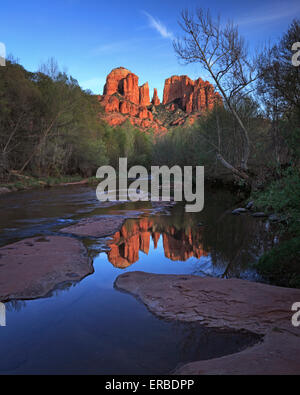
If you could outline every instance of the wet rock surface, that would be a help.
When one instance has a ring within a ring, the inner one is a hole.
[[[224,279],[186,275],[161,275],[138,272],[124,273],[116,279],[115,286],[118,290],[128,292],[138,298],[147,306],[150,311],[160,317],[170,320],[176,320],[188,322],[198,322],[206,326],[226,330],[249,331],[263,336],[263,341],[250,348],[238,353],[206,361],[193,362],[183,366],[175,373],[182,374],[300,374],[300,333],[299,328],[293,326],[291,322],[292,315],[291,306],[296,301],[300,301],[300,290],[278,287],[236,279]]]
[[[64,284],[77,282],[88,275],[93,273],[93,268],[82,243],[74,238],[54,236],[40,236],[29,238],[0,248],[0,301],[6,301],[17,299],[32,299],[46,296],[57,287]]]
[[[249,211],[245,208],[236,208],[238,209],[234,209],[232,212],[232,214],[237,215],[244,213],[246,213]]]
[[[95,216],[91,218],[86,218],[81,220],[76,224],[60,229],[60,232],[65,233],[71,234],[79,236],[99,237],[99,238],[113,235],[115,233],[121,228],[126,219],[133,218],[137,218],[143,214],[142,212],[138,211],[129,211],[124,214],[120,215],[103,215],[99,217]],[[164,213],[166,214],[171,207],[174,206],[175,202],[164,202],[161,201],[157,202],[152,202],[152,210],[150,210],[149,214]]]
[[[61,232],[75,235],[79,236],[100,237],[104,237],[109,236],[115,233],[122,225],[125,220],[133,216],[133,214],[129,215],[111,215],[103,216],[96,218],[95,217],[91,218],[82,219],[76,224],[64,228],[60,230]]]

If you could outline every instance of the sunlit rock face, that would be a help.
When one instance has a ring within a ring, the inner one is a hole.
[[[125,100],[127,100],[135,104],[139,105],[139,91],[138,80],[138,76],[132,73],[128,73],[126,77],[120,81],[119,93],[123,95]]]
[[[103,105],[105,112],[104,119],[111,125],[119,125],[123,123],[127,120],[133,125],[143,129],[147,129],[151,128],[157,131],[167,131],[159,122],[154,121],[152,112],[147,107],[151,105],[150,101],[149,86],[147,82],[141,86],[138,85],[139,81],[139,77],[130,71],[122,67],[120,67],[111,71],[111,72],[107,77],[106,82],[102,96],[99,96],[99,102]]]
[[[154,87],[154,92],[153,97],[151,103],[155,106],[161,105],[160,104],[160,100],[157,93],[157,89],[155,88]]]
[[[150,105],[150,101],[149,88],[148,82],[145,83],[145,84],[139,87],[139,104],[142,106],[148,106]]]
[[[195,81],[191,80],[188,76],[173,76],[165,80],[163,98],[163,102],[161,103],[155,87],[152,100],[150,103],[149,86],[148,81],[139,87],[139,77],[124,67],[119,67],[112,70],[107,77],[103,92],[103,95],[98,96],[99,101],[104,108],[103,119],[113,126],[122,124],[127,120],[133,125],[145,131],[151,129],[158,133],[166,133],[169,128],[181,126],[185,127],[191,125],[206,112],[212,110],[215,105],[222,103],[221,97],[210,83],[199,78]]]
[[[165,80],[164,90],[163,97],[163,104],[171,103],[177,100],[183,108],[183,103],[186,99],[186,98],[190,96],[193,91],[194,87],[194,82],[187,76],[173,76]]]
[[[128,101],[137,105],[145,106],[149,106],[150,104],[149,87],[148,82],[139,87],[138,85],[139,77],[133,73],[122,67],[114,69],[107,77],[106,82],[104,89],[103,96],[110,96],[115,94],[119,94],[123,96],[124,100]]]
[[[122,67],[120,67],[111,71],[111,73],[107,76],[106,83],[104,87],[103,95],[105,96],[109,96],[114,94],[115,93],[119,92],[120,88],[123,84],[123,80],[127,77],[128,74],[130,74],[130,71]]]
[[[203,250],[201,242],[202,232],[199,228],[196,232],[191,229],[183,231],[176,230],[174,226],[158,226],[155,221],[149,218],[143,218],[135,221],[128,221],[122,226],[121,230],[115,233],[111,242],[109,242],[110,251],[108,253],[108,259],[115,267],[122,268],[126,268],[139,260],[139,251],[148,254],[150,250],[150,243],[152,238],[155,250],[158,246],[158,241],[162,235],[164,253],[167,258],[174,261],[185,261],[192,257],[200,258],[208,254]]]
[[[191,80],[189,77],[184,75],[185,76],[173,76],[167,79],[165,83],[163,98],[163,104],[166,105],[170,103],[176,104],[177,106],[188,114],[195,112],[201,112],[212,109],[214,105],[221,102],[221,97],[218,93],[214,91],[214,87],[207,81],[204,81],[200,78],[195,81]],[[174,105],[171,109],[175,109]]]

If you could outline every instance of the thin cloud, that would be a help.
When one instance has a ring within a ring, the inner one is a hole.
[[[146,15],[149,21],[151,27],[157,31],[163,38],[173,39],[173,33],[167,30],[167,27],[160,21],[156,18],[155,18],[151,15],[145,11],[142,11],[144,15]]]

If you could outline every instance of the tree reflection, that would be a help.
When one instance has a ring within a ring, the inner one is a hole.
[[[162,244],[165,257],[173,261],[186,261],[193,257],[198,259],[199,266],[194,272],[201,271],[202,257],[208,257],[215,273],[225,278],[232,277],[240,277],[241,273],[247,271],[263,252],[271,248],[276,241],[278,231],[262,219],[256,219],[248,215],[234,216],[227,210],[230,200],[220,198],[220,192],[218,197],[207,201],[205,208],[202,213],[186,213],[183,206],[179,205],[174,207],[170,216],[153,216],[127,220],[120,230],[115,233],[108,245],[111,251],[107,252],[108,259],[115,267],[126,268],[139,260],[139,251],[149,255],[152,240],[153,246],[156,250],[160,239]]]

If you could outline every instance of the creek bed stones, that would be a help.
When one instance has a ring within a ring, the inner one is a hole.
[[[238,208],[234,210],[233,209],[232,214],[237,215],[245,213],[248,213],[248,210],[245,208]]]
[[[294,327],[291,322],[292,314],[291,307],[295,302],[300,301],[300,290],[279,287],[237,279],[224,279],[186,275],[163,275],[138,272],[131,272],[120,275],[115,282],[116,289],[129,293],[141,300],[151,312],[164,319],[191,322],[198,322],[209,327],[227,330],[245,331],[255,333],[263,336],[263,341],[241,352],[210,360],[192,362],[183,366],[175,372],[179,374],[300,374],[300,327]]]
[[[0,301],[6,301],[17,299],[33,299],[47,296],[51,291],[64,284],[69,284],[79,281],[88,275],[93,273],[93,267],[91,262],[86,253],[86,249],[80,241],[74,238],[58,236],[39,237],[29,238],[0,248]]]

